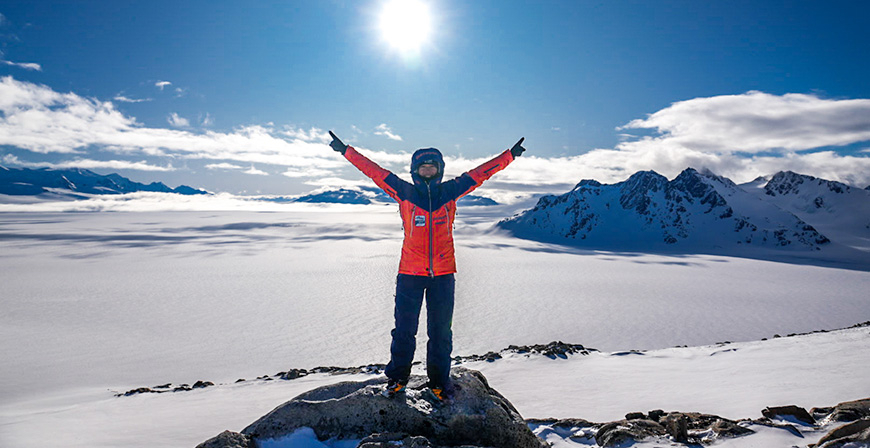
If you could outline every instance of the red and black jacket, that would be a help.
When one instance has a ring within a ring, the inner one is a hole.
[[[424,276],[435,276],[456,273],[453,238],[453,226],[457,200],[477,188],[485,181],[512,162],[514,158],[509,150],[452,180],[441,182],[443,163],[440,152],[433,148],[417,151],[412,160],[411,174],[415,184],[408,183],[370,160],[349,146],[343,155],[356,167],[399,203],[404,230],[404,238],[399,270],[401,274]],[[434,157],[440,162],[439,173],[436,178],[427,181],[416,175],[416,168],[424,161],[430,160]]]

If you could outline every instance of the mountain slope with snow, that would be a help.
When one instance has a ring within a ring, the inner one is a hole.
[[[183,185],[176,188],[171,188],[160,182],[155,182],[148,184],[137,183],[117,174],[101,175],[85,169],[64,169],[60,170],[48,169],[9,168],[0,166],[0,194],[15,196],[35,196],[45,194],[50,194],[55,197],[64,196],[75,199],[83,199],[88,195],[111,194],[121,194],[137,192],[159,192],[189,195],[208,194],[208,192]]]
[[[759,198],[797,216],[834,241],[862,250],[870,250],[870,191],[852,187],[842,183],[817,178],[788,171],[776,173],[768,179],[763,178],[741,185],[744,190],[755,195]]]
[[[584,180],[566,195],[542,197],[535,207],[511,218],[501,221],[498,225],[519,237],[588,247],[616,250],[667,250],[732,252],[744,247],[787,249],[794,251],[816,251],[829,244],[831,240],[794,214],[774,206],[745,191],[726,178],[688,168],[671,181],[652,171],[638,172],[625,181],[610,185],[603,185],[593,180]]]

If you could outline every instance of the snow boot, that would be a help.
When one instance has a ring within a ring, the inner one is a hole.
[[[404,393],[407,385],[407,380],[399,380],[389,379],[388,383],[383,393],[384,396],[388,397],[392,397],[397,394]]]
[[[424,396],[437,405],[441,405],[447,403],[452,402],[455,394],[455,389],[451,386],[445,387],[437,385],[433,385],[431,384],[427,384],[427,388],[424,392]]]

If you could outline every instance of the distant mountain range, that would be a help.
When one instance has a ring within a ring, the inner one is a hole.
[[[0,166],[0,194],[15,196],[33,196],[47,198],[76,199],[85,199],[90,195],[131,193],[140,191],[174,193],[186,195],[210,194],[209,192],[183,185],[173,189],[160,182],[145,184],[135,182],[117,174],[101,175],[85,169],[47,169],[11,168]],[[377,187],[357,187],[355,188],[335,188],[299,197],[262,197],[258,200],[276,202],[296,202],[358,204],[390,203],[394,200]],[[498,205],[491,199],[479,196],[468,195],[459,200],[460,204],[468,206],[481,206]]]
[[[362,204],[383,203],[391,203],[395,201],[379,188],[375,187],[358,187],[355,189],[341,188],[329,190],[296,198],[292,201],[299,202],[322,203]],[[458,201],[458,204],[468,206],[484,206],[499,205],[496,201],[485,197],[470,195],[466,195]]]
[[[60,170],[46,169],[9,168],[0,166],[0,194],[20,196],[32,196],[47,195],[67,197],[74,199],[84,198],[88,195],[103,194],[122,194],[142,191],[172,193],[187,195],[209,194],[208,192],[183,185],[173,189],[160,182],[145,184],[135,182],[117,174],[101,175],[85,169],[64,169]]]
[[[583,180],[568,193],[541,197],[535,207],[497,224],[522,238],[612,250],[672,250],[729,251],[740,248],[757,247],[806,251],[814,251],[833,244],[870,250],[870,191],[787,171],[741,185],[707,171],[701,172],[688,168],[671,181],[652,171],[641,171],[620,183],[605,185],[593,180]]]

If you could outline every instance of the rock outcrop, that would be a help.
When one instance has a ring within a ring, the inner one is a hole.
[[[870,419],[862,419],[839,427],[833,430],[819,440],[818,444],[815,445],[816,448],[850,448],[855,447],[870,446]]]
[[[595,435],[595,440],[598,445],[603,447],[622,446],[628,443],[653,438],[667,438],[675,442],[687,444],[702,443],[708,443],[715,439],[737,437],[753,433],[754,431],[741,426],[736,422],[714,415],[695,413],[652,411],[647,415],[636,413],[627,415],[625,420],[618,421],[605,424],[598,429]]]
[[[426,377],[412,376],[405,394],[389,398],[382,396],[384,377],[361,382],[345,382],[322,387],[302,394],[282,405],[250,425],[239,434],[225,433],[204,443],[201,448],[243,447],[248,443],[283,439],[301,428],[311,428],[318,439],[364,440],[359,445],[368,448],[383,446],[464,446],[518,448],[541,448],[547,445],[534,435],[518,412],[508,400],[489,386],[485,377],[479,372],[459,367],[454,369],[451,375],[457,390],[453,401],[445,403],[434,403],[424,396]],[[231,445],[219,445],[219,439],[230,441]],[[393,434],[390,438],[382,434]]]

